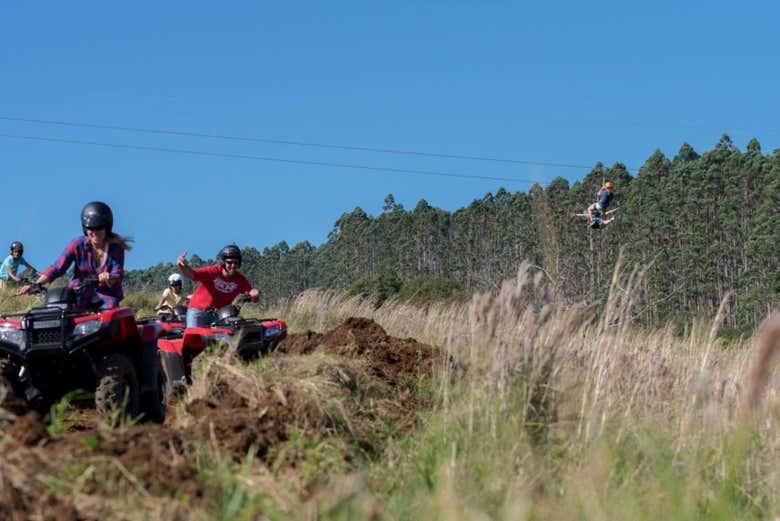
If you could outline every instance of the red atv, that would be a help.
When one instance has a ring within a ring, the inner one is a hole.
[[[160,307],[156,318],[162,323],[170,325],[169,329],[174,329],[180,325],[183,328],[186,321],[187,306],[181,305],[177,305],[172,308],[166,304],[164,304]]]
[[[48,290],[43,306],[23,313],[0,317],[0,379],[30,407],[44,410],[70,391],[78,389],[93,391],[96,408],[101,415],[106,415],[114,409],[123,408],[127,415],[136,416],[142,413],[148,419],[160,422],[164,419],[164,376],[160,367],[156,344],[163,331],[159,325],[136,323],[133,310],[125,307],[100,311],[101,301],[90,302],[86,311],[76,310],[76,291],[97,281],[89,279],[75,290],[67,287]]]
[[[240,305],[251,299],[246,295],[239,295],[232,305],[225,306],[217,311],[217,321],[209,327],[185,328],[179,338],[160,338],[157,343],[169,392],[175,395],[183,392],[192,381],[191,374],[191,361],[207,347],[221,342],[226,343],[243,361],[251,361],[273,350],[287,334],[286,322],[280,318],[246,319],[240,316]]]
[[[144,326],[148,326],[158,331],[158,338],[180,337],[185,329],[187,306],[175,306],[174,308],[164,305],[155,317],[139,319],[138,323]]]

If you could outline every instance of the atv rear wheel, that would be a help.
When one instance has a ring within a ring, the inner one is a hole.
[[[97,366],[97,384],[95,394],[95,402],[98,413],[102,416],[106,417],[114,410],[123,408],[125,414],[129,416],[137,416],[140,412],[140,397],[138,380],[134,366],[130,359],[123,354],[115,353],[101,360]]]

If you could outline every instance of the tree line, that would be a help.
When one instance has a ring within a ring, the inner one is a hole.
[[[627,267],[639,266],[647,269],[644,281],[645,319],[689,321],[694,316],[714,313],[723,298],[730,294],[727,324],[734,326],[757,323],[780,299],[780,149],[766,156],[754,138],[742,152],[724,134],[712,149],[700,155],[686,143],[671,160],[658,150],[648,158],[634,177],[621,162],[608,167],[599,163],[579,181],[572,183],[559,176],[545,187],[535,184],[526,192],[509,192],[502,188],[450,213],[421,200],[409,211],[388,194],[380,214],[372,217],[359,207],[340,216],[325,242],[317,248],[305,241],[291,247],[284,241],[260,251],[246,246],[242,271],[263,291],[266,302],[293,296],[310,287],[342,289],[365,277],[390,276],[403,280],[424,277],[453,279],[471,290],[493,291],[525,261],[544,273],[560,297],[572,302],[601,301],[605,296],[621,250]],[[587,208],[604,180],[612,180],[616,196],[613,205],[621,207],[616,221],[606,229],[592,230],[569,214]],[[127,273],[127,287],[161,289],[174,265],[164,264]],[[195,257],[194,265],[209,261]]]

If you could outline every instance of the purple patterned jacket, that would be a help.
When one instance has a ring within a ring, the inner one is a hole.
[[[122,282],[125,250],[118,244],[109,244],[105,261],[101,266],[95,268],[93,261],[93,254],[87,236],[82,236],[74,239],[68,244],[65,250],[51,266],[42,273],[51,281],[65,274],[72,263],[75,263],[72,279],[69,286],[75,289],[84,278],[96,276],[100,273],[106,272],[110,273],[111,278],[116,280],[112,286],[104,285],[87,287],[78,292],[77,307],[82,308],[95,296],[99,297],[103,302],[102,309],[109,309],[116,308],[123,297]]]

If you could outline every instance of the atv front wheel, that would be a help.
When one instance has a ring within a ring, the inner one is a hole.
[[[11,383],[6,379],[0,376],[0,409],[4,409],[13,415],[14,414],[20,412],[24,409],[24,400],[18,397],[15,392]],[[4,416],[4,412],[0,410],[0,419]]]
[[[146,418],[150,421],[157,423],[163,423],[165,418],[167,405],[167,382],[164,374],[161,368],[157,366],[157,374],[155,380],[155,390],[147,392],[142,395],[142,407]]]
[[[138,380],[134,366],[128,357],[117,352],[101,360],[97,367],[97,384],[95,392],[95,402],[98,413],[102,416],[106,417],[113,411],[117,409],[123,409],[125,414],[129,416],[137,416],[140,412],[140,397]]]
[[[0,408],[8,411],[12,413],[20,413],[25,410],[27,405],[24,400],[16,391],[12,382],[15,372],[18,372],[18,368],[12,365],[8,360],[0,359]]]

